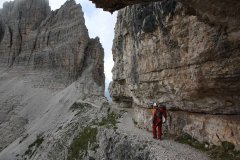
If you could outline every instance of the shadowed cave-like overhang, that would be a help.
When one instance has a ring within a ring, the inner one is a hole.
[[[215,23],[220,24],[224,26],[239,26],[240,24],[240,4],[239,0],[233,0],[229,1],[223,0],[176,0],[180,2],[181,2],[186,6],[195,10],[201,18],[204,18],[213,23]],[[170,1],[174,1],[172,0],[88,0],[90,1],[96,5],[96,8],[101,8],[105,11],[111,12],[112,13],[125,7],[128,6],[141,3],[151,2]]]
[[[96,6],[96,8],[102,8],[104,11],[108,11],[112,13],[117,10],[121,9],[127,6],[140,3],[146,2],[150,2],[163,1],[161,0],[89,0],[92,1]]]

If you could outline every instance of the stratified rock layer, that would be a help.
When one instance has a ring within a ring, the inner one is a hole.
[[[240,95],[238,91],[240,88],[240,74],[239,66],[240,62],[239,53],[240,47],[239,26],[226,27],[219,25],[213,25],[206,21],[204,21],[197,16],[195,10],[187,8],[177,1],[172,0],[159,3],[154,3],[129,7],[119,12],[115,33],[115,38],[113,46],[113,55],[115,64],[113,70],[113,81],[111,89],[111,93],[115,101],[123,101],[126,99],[138,104],[143,104],[149,101],[151,98],[165,103],[172,108],[195,112],[201,112],[219,114],[240,114]]]
[[[84,69],[85,60],[91,55],[93,60],[97,60],[93,64],[98,68],[100,76],[98,84],[102,87],[104,83],[103,66],[103,60],[99,61],[103,56],[103,50],[99,41],[90,40],[81,9],[81,6],[76,4],[74,0],[69,0],[58,10],[51,12],[47,0],[36,1],[25,0],[21,1],[7,2],[3,5],[3,9],[0,11],[2,19],[0,27],[3,34],[1,34],[0,53],[0,66],[22,66],[33,69],[45,69],[54,72],[58,78],[75,80],[80,77]],[[88,48],[95,45],[100,48],[99,52],[92,49],[90,52]],[[92,63],[88,63],[90,67]]]
[[[1,65],[6,64],[11,67],[22,52],[30,52],[35,49],[34,43],[35,43],[36,32],[39,26],[42,22],[48,15],[51,11],[49,6],[48,1],[44,0],[36,1],[24,0],[19,1],[4,2],[3,7],[0,12],[1,22],[1,29],[3,32],[2,36],[0,43],[0,53],[1,57],[0,59]],[[30,56],[25,59],[25,61],[29,60]]]
[[[139,4],[127,7],[119,11],[117,23],[115,29],[115,37],[113,47],[113,57],[114,61],[113,76],[113,81],[110,87],[110,91],[114,101],[126,106],[135,108],[135,119],[139,126],[145,128],[148,122],[146,115],[151,116],[144,107],[149,102],[154,100],[161,103],[165,104],[169,110],[181,110],[184,117],[174,111],[170,113],[169,119],[174,119],[174,125],[169,125],[170,133],[179,133],[186,132],[200,140],[206,140],[215,144],[220,144],[221,141],[229,141],[239,146],[240,137],[236,134],[240,132],[239,124],[240,106],[240,71],[239,67],[240,61],[240,35],[239,20],[235,16],[229,17],[232,13],[236,14],[239,10],[234,10],[230,13],[231,9],[235,3],[234,1],[222,9],[227,13],[216,14],[215,16],[210,16],[214,8],[208,7],[207,3],[203,6],[196,6],[175,0],[167,0],[160,2]],[[218,3],[213,2],[210,6],[218,6],[217,13],[223,6]],[[229,125],[228,116],[218,116],[213,114],[228,115],[231,117],[231,125]],[[202,124],[200,133],[199,128],[193,127],[196,124]],[[223,131],[224,127],[228,127],[229,132],[218,132]],[[183,121],[183,125],[177,125],[179,121]],[[189,116],[189,113],[200,113],[198,114]],[[204,9],[204,12],[200,12],[200,8]]]
[[[7,159],[2,157],[4,153],[7,157],[11,154],[5,149],[24,134],[30,136],[41,130],[53,130],[60,121],[65,119],[67,124],[71,118],[67,111],[70,106],[76,101],[80,99],[100,104],[105,101],[104,96],[105,85],[104,66],[104,52],[98,37],[90,40],[81,8],[74,0],[69,0],[59,9],[51,12],[48,0],[18,0],[4,3],[3,7],[0,11],[0,138],[0,159]],[[45,114],[51,112],[47,118],[42,119]],[[14,145],[14,150],[19,146]],[[44,121],[41,125],[41,119]]]
[[[222,142],[226,141],[231,143],[235,145],[236,149],[240,150],[240,138],[239,134],[240,130],[240,115],[213,115],[197,113],[192,113],[184,111],[168,111],[167,123],[165,123],[163,128],[164,136],[168,135],[172,135],[174,136],[178,135],[182,135],[186,133],[197,139],[202,142],[206,142],[217,145],[221,145]],[[134,120],[139,128],[145,129],[152,132],[152,123],[151,121],[152,113],[150,109],[145,109],[137,107],[133,109],[135,114],[134,116]]]

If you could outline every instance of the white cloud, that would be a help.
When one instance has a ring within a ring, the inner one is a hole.
[[[49,0],[49,5],[50,5],[52,10],[55,10],[60,8],[62,4],[63,5],[66,1],[67,0],[56,0],[58,1],[54,0]]]
[[[3,3],[7,1],[5,0],[0,0],[0,8],[2,8]]]
[[[103,46],[105,53],[105,60],[104,58],[105,64],[105,71],[106,81],[108,82],[112,80],[112,75],[111,71],[113,66],[112,53],[111,49],[112,47],[112,43],[114,36],[114,25],[115,27],[117,13],[111,14],[109,12],[105,12],[100,9],[96,9],[94,4],[93,4],[88,0],[76,0],[76,2],[81,4],[84,12],[85,21],[91,38],[95,38],[96,36],[100,37],[100,40]],[[53,11],[59,8],[64,4],[66,0],[49,0],[49,3]],[[0,0],[0,6],[2,6],[2,4],[7,0]]]

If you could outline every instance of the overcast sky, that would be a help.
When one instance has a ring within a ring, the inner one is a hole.
[[[101,9],[96,9],[94,4],[93,4],[88,0],[75,0],[76,2],[81,4],[84,12],[85,22],[89,32],[89,34],[91,38],[95,38],[96,36],[100,37],[100,40],[103,46],[105,53],[105,74],[107,82],[111,81],[112,77],[111,70],[113,66],[113,63],[111,50],[112,46],[112,42],[114,35],[114,28],[116,21],[116,11],[115,13],[111,15],[110,13],[102,11]],[[50,5],[53,11],[54,10],[60,8],[65,2],[67,0],[49,0]],[[2,4],[6,1],[10,1],[8,0],[0,0],[0,8],[2,8]]]

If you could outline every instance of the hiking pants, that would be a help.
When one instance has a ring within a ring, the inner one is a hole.
[[[155,138],[157,138],[157,131],[158,133],[158,139],[161,139],[162,133],[162,123],[157,123],[159,124],[153,124],[152,129],[154,139]],[[158,127],[158,132],[157,130]]]

